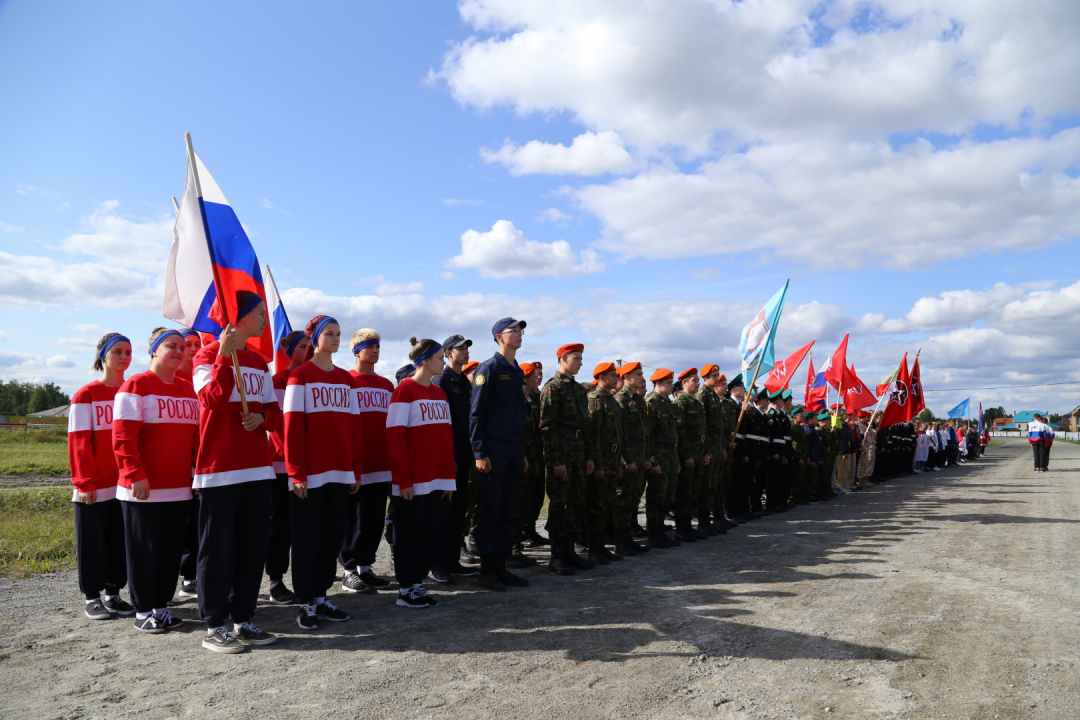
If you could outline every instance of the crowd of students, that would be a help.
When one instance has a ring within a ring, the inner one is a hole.
[[[577,382],[583,345],[565,345],[557,351],[558,371],[543,385],[543,363],[517,363],[526,322],[504,317],[491,328],[498,351],[483,363],[469,362],[470,341],[457,334],[442,342],[412,338],[408,364],[396,373],[397,386],[375,372],[382,338],[374,329],[358,329],[347,341],[355,366],[347,372],[333,363],[344,336],[338,320],[322,314],[280,340],[288,365],[274,373],[246,341],[261,336],[267,323],[265,303],[253,293],[239,292],[237,319],[203,347],[199,332],[158,327],[150,334],[150,369],[127,378],[133,345],[126,336],[110,332],[99,341],[94,366],[103,375],[74,394],[69,419],[69,449],[74,495],[79,581],[88,618],[132,617],[136,630],[164,634],[184,622],[168,610],[180,579],[179,597],[197,599],[199,617],[208,624],[202,647],[231,654],[278,640],[252,622],[264,571],[272,604],[297,604],[296,626],[307,632],[351,617],[327,597],[337,581],[345,592],[375,594],[392,584],[373,570],[383,536],[391,546],[399,607],[425,610],[439,605],[424,583],[454,584],[457,578],[477,576],[479,587],[496,592],[530,584],[512,570],[538,564],[523,549],[550,545],[550,570],[564,576],[646,552],[706,540],[759,517],[832,497],[899,473],[955,463],[963,442],[971,459],[981,440],[954,429],[918,430],[899,425],[879,430],[869,413],[847,419],[841,409],[793,407],[790,391],[771,394],[746,388],[740,376],[728,381],[715,366],[652,373],[650,393],[640,363],[597,365],[591,385]],[[549,507],[546,539],[535,528],[546,497]],[[639,526],[639,503],[645,499],[647,527]],[[119,595],[129,585],[130,605]],[[284,583],[291,564],[292,590]]]

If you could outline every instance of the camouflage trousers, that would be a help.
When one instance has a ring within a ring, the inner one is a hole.
[[[674,505],[674,513],[677,526],[689,523],[698,509],[701,495],[701,487],[707,467],[704,463],[703,448],[687,456],[693,460],[693,465],[688,467],[684,458],[677,480]]]
[[[722,460],[718,463],[717,472],[717,479],[716,490],[713,499],[713,505],[714,517],[723,518],[725,513],[725,504],[727,494],[731,486],[732,478],[732,462],[729,455],[728,460]]]
[[[619,474],[617,463],[613,462],[606,467],[603,478],[596,477],[595,473],[585,478],[585,503],[583,532],[587,535],[601,535],[615,531],[621,526],[627,524],[625,516],[620,520],[620,511],[623,501],[620,500],[620,490],[622,486],[622,479]]]
[[[798,503],[814,500],[814,488],[811,478],[816,479],[817,468],[806,463],[800,464],[799,458],[793,457],[791,460],[793,477],[791,495],[793,500]]]
[[[571,542],[585,527],[584,522],[586,481],[585,470],[584,443],[570,446],[566,465],[566,475],[563,479],[556,477],[553,464],[545,463],[544,482],[548,500],[548,519],[545,527],[553,543]]]
[[[644,461],[637,463],[634,471],[625,470],[621,482],[621,492],[619,496],[619,512],[622,525],[616,524],[615,531],[620,532],[627,530],[637,523],[638,511],[640,501],[645,489],[646,475],[650,473],[644,469]]]
[[[699,519],[707,519],[711,516],[719,490],[721,461],[720,460],[720,451],[714,447],[707,450],[711,457],[710,463],[699,469],[701,477],[697,494],[694,505],[694,515]]]
[[[832,492],[832,472],[835,464],[836,454],[831,455],[825,455],[822,461],[817,467],[815,487],[815,494],[818,500],[822,500],[831,496]]]
[[[672,505],[678,472],[678,461],[675,448],[668,450],[660,450],[656,452],[656,458],[660,465],[662,472],[658,474],[649,471],[646,475],[646,511],[647,527],[651,528],[663,525],[667,512]]]
[[[543,506],[545,494],[545,481],[542,461],[538,458],[528,457],[528,468],[525,472],[519,504],[514,523],[514,533],[515,543],[520,542],[524,538],[524,534],[527,529],[535,530],[536,523]]]

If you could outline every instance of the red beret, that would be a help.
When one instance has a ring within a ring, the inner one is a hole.
[[[525,377],[527,378],[534,374],[536,368],[534,364],[528,363],[523,363],[519,365],[523,372]]]
[[[689,377],[696,376],[698,373],[697,368],[688,368],[678,375],[678,379],[681,381]]]
[[[605,362],[597,365],[594,370],[593,375],[594,379],[605,373],[616,370],[616,366],[611,362]]]
[[[557,351],[557,358],[561,359],[564,355],[575,352],[582,353],[584,348],[583,344],[578,343],[576,344],[567,344],[560,347]]]
[[[462,373],[466,374],[474,370],[481,364],[477,361],[472,361],[463,366]]]
[[[650,378],[650,381],[654,383],[673,377],[673,372],[665,368],[659,368],[654,372]]]
[[[718,378],[719,383],[720,382],[727,382],[727,378],[724,374],[720,374]]]
[[[533,361],[531,364],[537,369],[538,369],[542,370],[543,368],[542,362],[538,361]]]
[[[714,364],[707,364],[701,368],[700,373],[702,377],[706,376],[713,372],[718,372],[719,370],[718,366]]]
[[[617,369],[617,373],[620,377],[624,377],[630,373],[636,370],[641,368],[641,364],[638,362],[634,362],[625,364]]]

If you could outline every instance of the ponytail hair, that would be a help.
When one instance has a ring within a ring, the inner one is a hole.
[[[419,367],[424,362],[430,358],[441,349],[441,345],[432,339],[423,339],[419,340],[415,337],[410,337],[410,343],[411,347],[409,353],[409,358],[415,366]]]
[[[104,370],[104,366],[103,361],[101,357],[103,349],[110,340],[117,337],[123,338],[124,336],[120,333],[112,332],[104,335],[97,344],[95,352],[95,359],[91,369],[99,372]]]

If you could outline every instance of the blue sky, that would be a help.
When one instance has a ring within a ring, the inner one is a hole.
[[[748,3],[714,6],[687,0],[659,10],[649,4],[490,2],[461,3],[334,3],[304,8],[270,3],[191,3],[181,8],[144,3],[0,3],[0,138],[0,285],[0,377],[56,381],[70,391],[91,377],[92,346],[105,330],[144,338],[160,319],[160,281],[171,236],[171,196],[183,194],[185,130],[246,226],[261,260],[271,265],[295,323],[322,311],[383,332],[386,375],[403,362],[407,337],[465,333],[478,340],[475,356],[489,353],[485,330],[502,314],[529,319],[525,359],[549,359],[563,342],[585,340],[587,364],[617,358],[676,369],[713,362],[734,373],[738,328],[791,276],[790,302],[778,335],[778,355],[817,337],[822,358],[850,331],[853,363],[868,382],[876,382],[901,356],[922,347],[926,387],[970,387],[1078,380],[1080,187],[1075,178],[1080,152],[1074,9],[1064,2],[1033,15],[1018,2],[980,11],[959,3]],[[1077,387],[933,395],[930,404],[940,413],[966,396],[1013,410],[1036,404],[1061,412],[1080,404]]]

